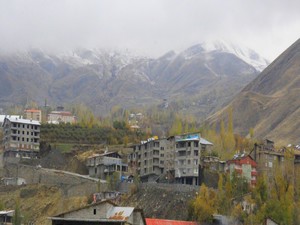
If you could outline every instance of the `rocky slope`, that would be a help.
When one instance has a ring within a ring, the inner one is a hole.
[[[170,101],[177,101],[181,100],[185,102],[184,108],[203,116],[217,109],[232,98],[242,87],[255,78],[265,61],[251,51],[247,51],[219,44],[208,47],[204,44],[200,44],[191,47],[180,53],[170,52],[157,59],[134,56],[127,52],[81,49],[73,52],[56,55],[48,54],[39,50],[32,50],[26,53],[17,53],[9,55],[0,55],[0,106],[6,106],[10,104],[24,104],[32,100],[43,106],[45,99],[52,105],[83,102],[93,108],[96,113],[107,113],[113,105],[120,105],[127,108],[131,107],[162,103],[163,99]]]
[[[211,117],[208,121],[211,123],[218,121],[222,118],[226,118],[226,108],[233,107],[233,114],[235,130],[238,133],[247,134],[250,128],[254,128],[254,133],[256,137],[263,138],[270,138],[280,144],[286,144],[290,143],[297,144],[300,140],[299,138],[300,130],[300,58],[300,38],[273,62],[254,80],[241,91],[228,106]]]

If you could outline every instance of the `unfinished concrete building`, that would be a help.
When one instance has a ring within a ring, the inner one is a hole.
[[[32,120],[23,119],[14,117],[9,117],[5,117],[3,124],[3,138],[4,156],[15,157],[32,158],[36,158],[39,152],[40,146],[40,124],[38,121]]]
[[[172,136],[168,138],[156,139],[151,138],[139,144],[132,146],[134,152],[128,155],[128,162],[132,172],[140,176],[141,180],[144,182],[151,182],[155,181],[172,182],[197,185],[199,184],[199,171],[201,151],[206,151],[212,144],[204,139],[198,134],[190,134],[186,135]]]
[[[88,158],[86,164],[88,168],[89,172],[89,176],[94,177],[100,178],[101,179],[105,179],[109,176],[113,175],[114,172],[118,172],[120,174],[120,178],[124,173],[126,173],[128,169],[128,165],[127,164],[122,162],[122,157],[116,152],[106,152],[102,154],[96,154]]]

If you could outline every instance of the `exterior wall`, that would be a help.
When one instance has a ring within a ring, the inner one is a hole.
[[[129,164],[133,171],[137,173],[142,179],[142,181],[154,181],[159,178],[166,179],[168,182],[176,180],[181,183],[198,185],[199,167],[201,163],[200,161],[201,151],[208,151],[208,144],[200,144],[200,137],[197,133],[197,135],[191,135],[194,139],[186,140],[180,136],[176,137],[174,136],[167,138],[155,140],[151,139],[138,145],[133,146],[133,152],[128,157]],[[198,139],[193,137],[198,137]]]
[[[72,124],[76,122],[76,120],[75,116],[73,116],[70,112],[58,111],[53,111],[49,114],[48,115],[48,122],[53,122],[66,123],[70,123]]]
[[[25,119],[29,119],[34,120],[41,122],[42,116],[41,110],[28,109],[30,110],[26,110],[24,111],[25,117]]]
[[[19,119],[11,120],[6,118],[4,123],[3,132],[4,137],[3,140],[4,149],[5,151],[12,150],[22,151],[24,152],[29,151],[37,152],[39,151],[40,133],[40,124],[37,122],[33,122],[30,120]]]
[[[199,141],[195,140],[196,141],[180,141],[176,143],[175,167],[175,178],[183,180],[183,182],[187,182],[186,178],[190,178],[193,179],[193,184],[194,184],[198,183],[195,181],[198,177],[198,173],[200,157]]]
[[[128,162],[131,168],[132,173],[136,173],[144,179],[142,180],[150,181],[154,181],[158,178],[166,173],[166,154],[167,146],[169,143],[167,139],[161,139],[155,140],[151,139],[138,145],[133,146],[133,153],[128,156]]]
[[[22,178],[3,178],[3,181],[4,185],[22,185],[26,184],[26,180]]]
[[[74,218],[89,219],[93,219],[106,218],[107,211],[108,211],[113,208],[113,205],[108,203],[102,203],[104,204],[92,205],[89,207],[75,211],[64,214],[63,218]]]
[[[254,186],[256,183],[257,171],[256,169],[257,165],[255,161],[249,156],[245,156],[241,157],[239,155],[236,159],[228,160],[227,163],[227,167],[225,170],[229,172],[231,177],[234,172],[238,173],[236,174],[243,177],[248,181],[248,183]]]
[[[268,218],[267,217],[265,224],[268,225],[277,225],[279,224],[274,221]]]
[[[89,179],[83,176],[78,176],[54,170],[41,168],[40,170],[35,167],[18,164],[6,163],[3,176],[6,177],[21,177],[25,179],[27,184],[36,184],[38,183],[51,186],[58,186],[62,189],[62,194],[69,197],[74,196],[86,196],[94,193],[99,187],[101,184],[101,190],[107,190],[107,184],[102,182],[100,183],[95,180]]]
[[[134,211],[133,214],[133,223],[131,224],[136,225],[146,225],[145,223],[142,215],[141,212],[138,212]]]
[[[175,143],[175,138],[174,136],[169,138],[166,141],[165,147],[165,151],[164,155],[165,157],[164,162],[164,166],[167,179],[171,181],[174,180],[175,180],[175,153],[174,149]]]
[[[274,175],[274,169],[277,164],[280,167],[284,166],[283,165],[284,159],[284,155],[276,152],[268,151],[260,151],[258,154],[257,160],[258,166],[258,172],[265,175],[268,180],[272,180],[272,178]]]
[[[115,155],[107,156],[103,155],[99,155],[97,156],[91,157],[88,159],[86,164],[88,168],[89,172],[89,176],[93,177],[97,177],[101,179],[106,179],[108,175],[109,176],[113,174],[115,172],[120,172],[120,176],[123,173],[128,171],[128,165],[123,163],[121,158],[119,158],[119,155]]]

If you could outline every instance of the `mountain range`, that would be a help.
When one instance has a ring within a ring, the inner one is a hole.
[[[60,105],[83,102],[98,114],[107,114],[112,106],[119,105],[126,108],[159,105],[164,101],[181,103],[177,110],[184,110],[192,113],[202,118],[219,109],[227,103],[248,83],[256,77],[263,68],[267,66],[268,62],[253,51],[246,48],[242,48],[225,42],[220,42],[203,43],[195,45],[179,53],[171,51],[158,58],[141,57],[133,55],[127,51],[109,51],[101,49],[78,49],[68,53],[58,54],[51,54],[35,49],[29,51],[0,55],[0,108],[13,104],[25,104],[29,101],[34,101],[41,105],[47,100],[48,104],[55,105]]]
[[[289,144],[287,143],[298,144],[300,141],[300,38],[275,60],[256,78],[245,87],[230,103],[230,104],[216,113],[207,120],[210,124],[218,122],[222,119],[226,120],[228,107],[233,108],[233,120],[236,133],[247,135],[250,128],[254,128],[254,137],[263,137],[271,139],[280,144]]]

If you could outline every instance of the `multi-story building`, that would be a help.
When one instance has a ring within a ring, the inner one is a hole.
[[[286,175],[289,176],[293,182],[297,182],[297,179],[293,179],[300,173],[300,152],[295,149],[291,151],[285,148],[278,150],[274,147],[274,142],[267,139],[261,144],[255,143],[254,148],[250,153],[251,157],[257,162],[257,170],[259,174],[264,175],[270,185],[273,181],[274,176],[276,172],[276,167],[282,171],[288,169],[287,164],[291,164],[289,170]]]
[[[107,153],[100,154],[96,154],[88,158],[86,164],[88,168],[89,172],[89,176],[94,177],[100,178],[101,179],[105,179],[109,176],[110,176],[115,172],[120,172],[120,178],[122,174],[128,171],[128,165],[122,162],[122,157],[116,152],[105,152]]]
[[[199,185],[201,181],[200,173],[201,161],[201,153],[209,150],[209,148],[213,144],[203,138],[198,134],[189,134],[185,135],[176,136],[175,139],[176,146],[175,147],[175,178],[177,182],[185,184]]]
[[[139,175],[142,181],[153,181],[157,180],[160,176],[164,174],[165,170],[165,150],[167,146],[167,139],[161,139],[151,138],[146,141],[143,141],[139,144],[133,146],[133,153],[128,155],[128,159],[129,165],[132,170],[131,172]]]
[[[24,110],[24,112],[25,116],[24,114],[25,119],[35,120],[41,122],[42,118],[42,114],[41,110],[33,109],[28,109]]]
[[[173,136],[166,138],[159,139],[151,138],[139,144],[132,146],[133,152],[128,157],[129,167],[138,175],[139,175],[142,181],[148,181],[165,180],[165,182],[171,182],[175,181],[179,183],[199,185],[199,181],[198,176],[199,176],[200,156],[200,151],[206,151],[212,144],[204,139],[198,134],[188,134],[190,135]]]
[[[0,127],[2,128],[3,123],[6,117],[15,118],[21,119],[24,118],[20,115],[0,115]]]
[[[39,143],[40,145],[40,122],[33,120],[22,119],[14,117],[6,117],[4,120],[2,127],[3,127],[3,140],[4,156],[27,157],[37,157],[40,148]]]
[[[72,124],[76,123],[76,118],[71,112],[65,111],[52,111],[52,112],[48,114],[48,123],[56,124],[63,123],[68,123]]]
[[[225,171],[230,173],[231,178],[235,172],[237,176],[244,177],[251,186],[255,186],[256,185],[257,169],[256,171],[257,165],[257,164],[252,158],[250,155],[240,154],[236,154],[233,159],[227,161]]]

